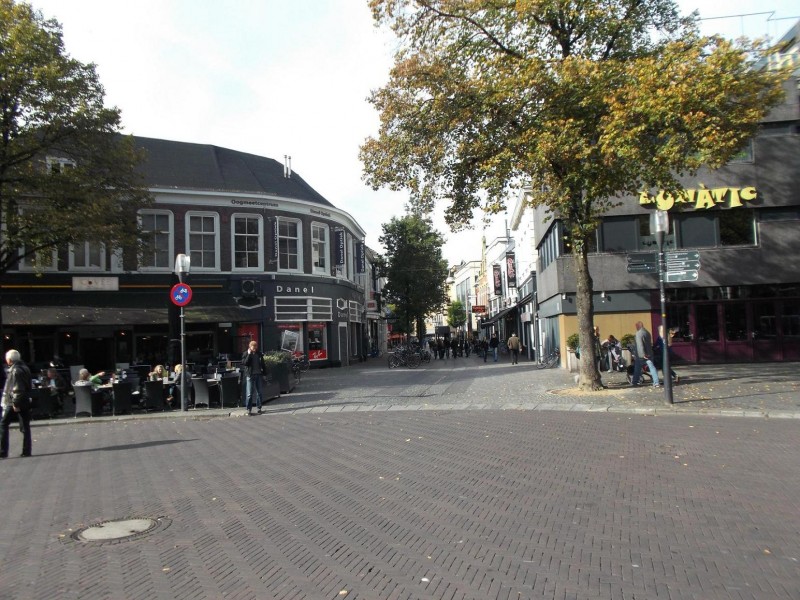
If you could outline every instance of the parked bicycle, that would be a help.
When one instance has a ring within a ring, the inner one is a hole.
[[[560,363],[560,350],[557,348],[555,348],[552,353],[536,366],[539,369],[546,369],[553,368],[557,367]]]
[[[406,366],[410,368],[417,368],[422,360],[419,352],[413,350],[411,347],[399,346],[393,352],[389,354],[388,361],[389,368],[394,368],[400,366]]]

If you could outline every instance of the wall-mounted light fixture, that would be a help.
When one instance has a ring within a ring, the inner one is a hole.
[[[561,299],[564,300],[566,299],[567,295],[566,293],[561,293]]]

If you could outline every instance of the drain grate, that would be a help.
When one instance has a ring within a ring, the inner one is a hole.
[[[65,542],[77,542],[95,545],[116,544],[142,538],[165,529],[171,524],[171,520],[163,516],[154,518],[146,517],[133,517],[121,519],[103,521],[74,531],[70,530],[60,535],[61,540]]]

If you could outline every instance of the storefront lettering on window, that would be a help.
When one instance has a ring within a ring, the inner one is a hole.
[[[699,189],[687,189],[682,194],[674,195],[662,190],[655,195],[651,195],[646,191],[641,191],[639,199],[641,205],[648,205],[655,204],[659,210],[669,210],[676,204],[694,204],[694,209],[708,209],[726,203],[729,208],[743,207],[743,203],[757,199],[757,191],[754,186],[739,188],[724,187],[716,188],[708,188],[701,183]]]

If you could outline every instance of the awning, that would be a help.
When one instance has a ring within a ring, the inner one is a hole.
[[[169,319],[167,308],[121,308],[76,306],[61,307],[49,306],[2,306],[4,326],[53,326],[68,327],[84,325],[91,326],[99,326],[166,325]],[[252,311],[236,306],[211,306],[189,305],[185,310],[186,323],[221,322],[240,322],[259,321],[262,315],[261,311]]]
[[[514,307],[507,308],[500,311],[488,319],[484,319],[482,322],[482,326],[487,327],[493,324],[510,312],[516,310],[517,306],[512,306]]]

